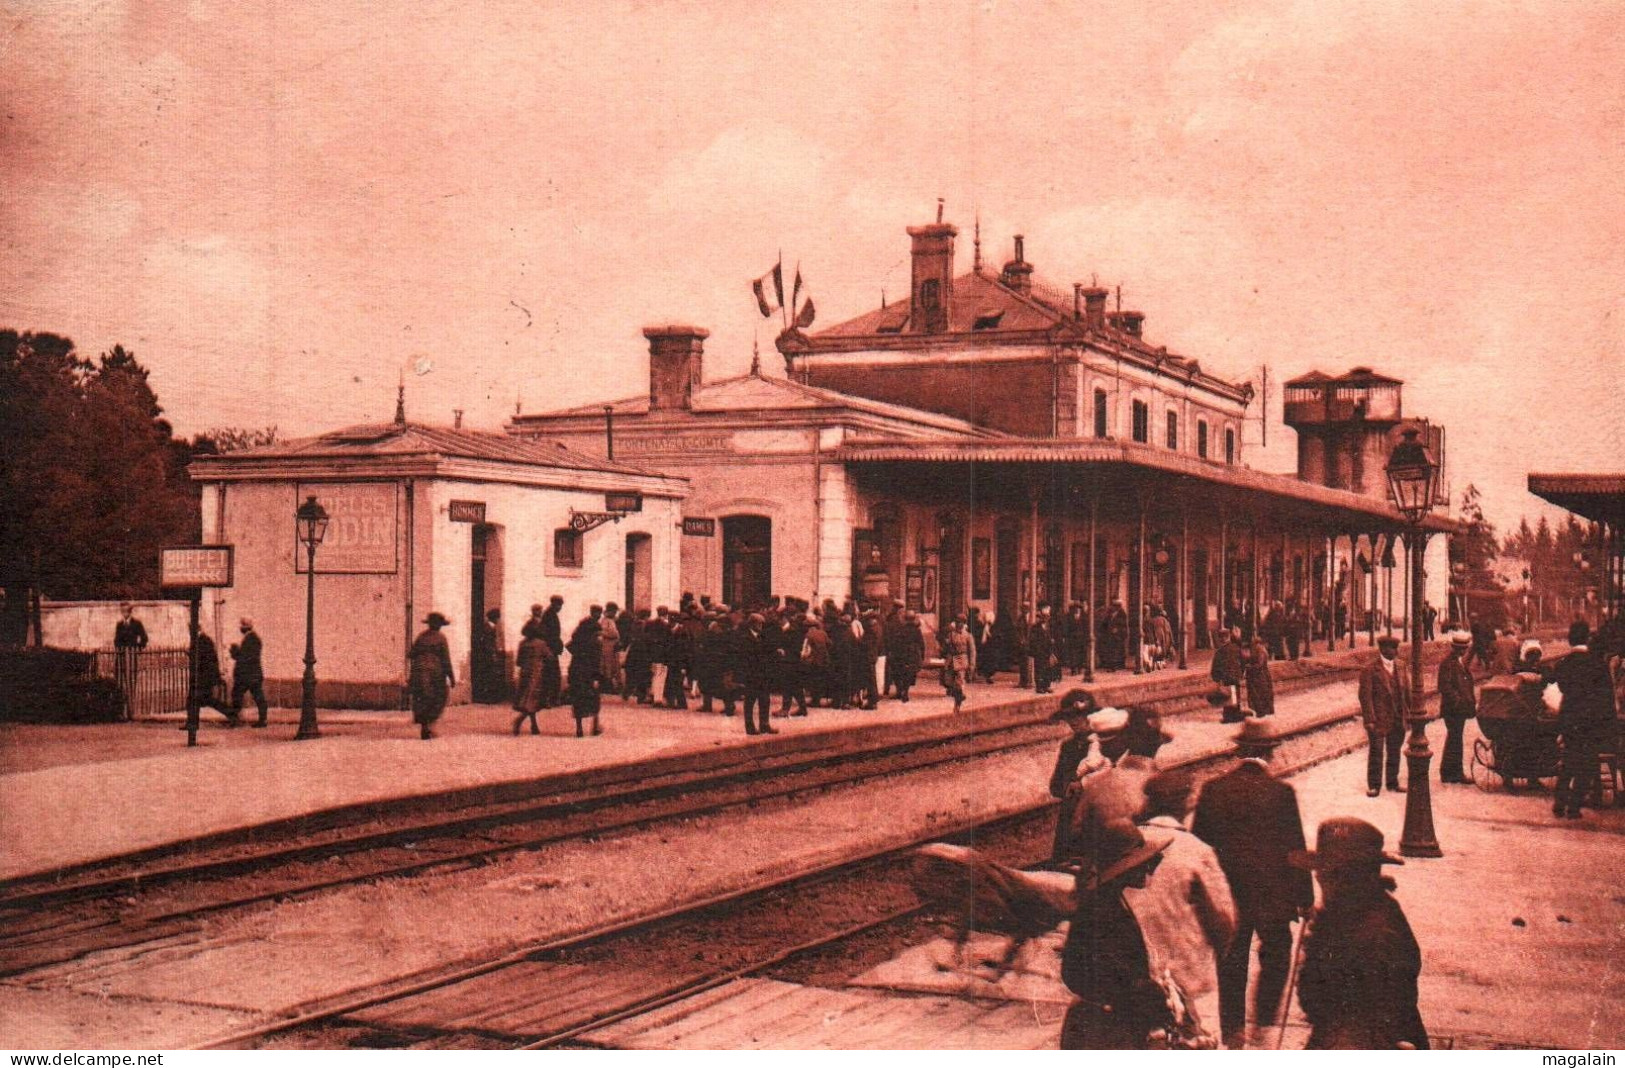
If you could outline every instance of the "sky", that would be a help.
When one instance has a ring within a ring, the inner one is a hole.
[[[644,324],[678,320],[708,327],[706,377],[743,373],[758,339],[769,374],[783,370],[748,285],[779,258],[801,269],[825,327],[908,291],[907,225],[929,221],[941,196],[967,270],[974,219],[995,267],[1020,232],[1039,275],[1061,286],[1097,279],[1147,315],[1146,337],[1236,380],[1369,365],[1406,380],[1405,410],[1446,424],[1452,486],[1479,485],[1490,519],[1506,528],[1541,505],[1523,489],[1526,471],[1625,470],[1625,3],[1607,1],[1176,0],[696,3],[419,0],[407,5],[273,0],[0,0],[0,326],[67,333],[89,355],[122,344],[136,351],[178,431],[276,425],[286,437],[390,417],[401,375],[413,419],[496,428],[511,414],[637,394],[647,389]],[[1269,399],[1269,447],[1249,451],[1254,467],[1291,470],[1294,435],[1279,425],[1279,388]]]

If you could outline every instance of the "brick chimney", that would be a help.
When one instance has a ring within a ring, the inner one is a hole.
[[[1123,310],[1109,313],[1107,318],[1109,325],[1130,335],[1137,338],[1143,337],[1143,324],[1145,317],[1144,312]]]
[[[1085,321],[1090,330],[1102,330],[1105,326],[1106,305],[1109,292],[1105,287],[1091,286],[1082,290],[1085,308]]]
[[[912,270],[910,331],[920,333],[940,333],[947,330],[953,297],[954,240],[958,233],[954,225],[940,222],[906,229],[912,242]]]
[[[1000,278],[1001,283],[1007,287],[1025,295],[1031,292],[1033,266],[1024,260],[1024,235],[1014,235],[1014,258],[1004,265]]]
[[[703,343],[710,333],[704,328],[679,324],[664,324],[644,328],[643,333],[650,343],[650,410],[691,410],[693,393],[702,381]]]

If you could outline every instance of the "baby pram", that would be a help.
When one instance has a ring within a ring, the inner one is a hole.
[[[1499,780],[1511,791],[1558,774],[1557,720],[1541,700],[1546,681],[1535,673],[1493,676],[1481,686],[1478,707],[1478,724],[1482,737],[1475,741],[1469,773],[1475,784],[1486,790]]]

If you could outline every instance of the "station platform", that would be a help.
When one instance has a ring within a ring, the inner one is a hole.
[[[1066,677],[1048,697],[1015,687],[1013,674],[971,687],[965,707],[957,716],[933,675],[926,674],[909,704],[887,699],[874,711],[816,708],[806,717],[775,718],[779,736],[748,737],[741,717],[640,706],[604,699],[601,736],[578,739],[567,707],[543,711],[541,736],[511,734],[514,712],[500,705],[471,705],[448,708],[432,741],[421,741],[407,713],[321,710],[321,738],[293,742],[298,710],[273,709],[269,729],[228,728],[219,714],[205,710],[198,747],[186,748],[180,715],[106,726],[0,725],[0,809],[9,814],[0,830],[0,883],[55,872],[283,825],[292,831],[316,815],[354,820],[384,818],[403,805],[454,807],[516,797],[535,798],[643,775],[697,773],[720,762],[822,747],[841,752],[1000,725],[1039,722],[1080,679]],[[1177,746],[1224,747],[1228,735],[1199,697],[1208,688],[1206,660],[1179,671],[1099,673],[1090,687],[1105,705],[1157,700],[1184,707]],[[1365,646],[1274,665],[1278,689],[1315,684],[1318,676],[1343,677],[1376,654]],[[1430,664],[1443,654],[1444,642],[1427,648]]]

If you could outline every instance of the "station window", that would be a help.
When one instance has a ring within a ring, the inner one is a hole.
[[[1179,432],[1177,411],[1169,410],[1166,415],[1166,440],[1167,448],[1171,450],[1177,450],[1179,446]]]
[[[1132,437],[1135,442],[1148,443],[1149,437],[1149,406],[1144,402],[1136,400],[1132,402]]]
[[[1094,390],[1094,437],[1103,439],[1108,436],[1108,396],[1105,390],[1098,389]]]
[[[1197,426],[1197,455],[1203,459],[1207,459],[1209,454],[1209,428],[1206,420],[1199,420]]]
[[[557,528],[554,534],[553,555],[554,567],[578,569],[584,567],[583,538],[582,533],[571,528]]]
[[[1225,462],[1232,465],[1235,461],[1235,453],[1236,445],[1235,432],[1233,428],[1227,428],[1225,434]]]

